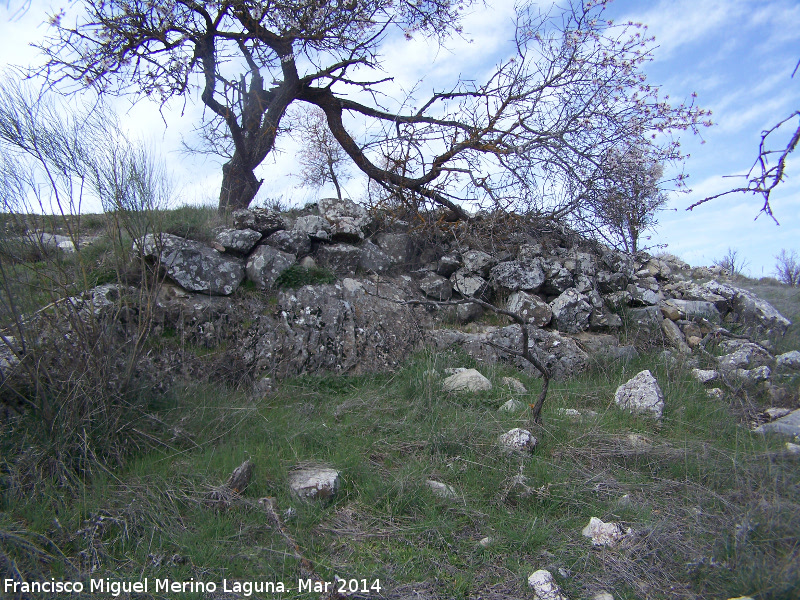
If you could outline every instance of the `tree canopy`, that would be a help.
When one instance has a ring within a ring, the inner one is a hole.
[[[391,74],[382,72],[382,44],[393,36],[431,35],[443,44],[460,32],[460,17],[469,0],[258,0],[83,0],[76,18],[63,12],[53,16],[51,36],[41,45],[48,58],[48,79],[101,93],[156,97],[161,102],[188,95],[196,87],[211,116],[202,126],[217,151],[226,154],[219,208],[247,207],[262,184],[253,172],[275,147],[288,107],[298,101],[321,108],[330,132],[355,165],[387,193],[438,203],[465,218],[464,201],[557,214],[575,206],[610,152],[636,145],[659,163],[682,159],[674,132],[701,126],[708,115],[690,103],[673,105],[647,82],[641,68],[649,58],[650,41],[643,27],[633,24],[616,25],[604,18],[605,3],[588,0],[543,12],[532,6],[520,8],[513,32],[514,50],[483,82],[464,77],[427,97],[396,98],[400,111],[385,107],[382,94],[391,89]],[[370,122],[370,126],[353,126],[353,115]]]

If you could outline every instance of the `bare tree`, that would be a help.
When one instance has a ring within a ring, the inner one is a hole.
[[[800,286],[800,260],[795,250],[788,251],[783,248],[776,257],[776,263],[775,270],[777,279],[782,283],[792,286]]]
[[[689,206],[686,210],[690,210],[709,201],[732,193],[748,193],[763,197],[763,205],[756,218],[763,212],[779,224],[770,205],[772,191],[783,181],[786,175],[786,164],[790,154],[795,150],[800,142],[800,110],[796,110],[772,127],[761,132],[758,155],[750,169],[743,177],[747,177],[747,184],[703,199]],[[785,144],[779,143],[777,147],[773,146],[775,139],[786,130],[785,126],[793,123],[796,128]],[[792,73],[792,79],[800,67],[800,60]]]
[[[625,143],[648,147],[660,162],[682,159],[678,145],[669,134],[703,124],[707,114],[690,103],[674,106],[660,97],[658,87],[647,84],[640,66],[649,59],[649,39],[636,24],[616,26],[604,17],[605,1],[574,1],[566,8],[542,12],[530,6],[521,8],[516,21],[516,50],[482,83],[465,78],[427,97],[390,98],[396,87],[382,71],[381,44],[399,31],[409,38],[418,34],[436,37],[442,43],[459,31],[460,12],[471,0],[277,0],[166,1],[84,0],[73,7],[81,9],[76,19],[54,16],[52,35],[41,45],[48,58],[47,72],[50,82],[73,82],[77,88],[91,87],[99,92],[155,97],[161,101],[188,95],[199,80],[202,100],[213,116],[205,126],[219,135],[215,149],[227,155],[220,198],[220,208],[247,207],[262,183],[253,172],[273,149],[288,107],[298,100],[322,109],[331,133],[359,169],[389,193],[410,193],[447,207],[464,219],[463,201],[485,202],[501,208],[520,204],[542,212],[552,208],[553,190],[586,184],[610,149]],[[383,166],[386,156],[406,156],[403,173]],[[352,115],[370,123],[364,129],[350,126]]]
[[[340,182],[351,178],[344,167],[349,161],[348,157],[328,129],[324,112],[316,107],[311,107],[311,109],[295,116],[293,120],[292,134],[302,145],[298,159],[301,169],[299,176],[303,185],[318,189],[330,182],[334,185],[338,199],[342,199]]]
[[[729,247],[726,253],[722,258],[714,260],[713,264],[724,269],[730,273],[730,275],[744,275],[744,270],[749,266],[749,262],[742,256],[738,250]]]

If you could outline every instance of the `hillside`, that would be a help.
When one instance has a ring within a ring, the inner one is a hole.
[[[0,579],[12,581],[9,598],[54,597],[21,589],[21,582],[83,582],[84,590],[71,597],[238,598],[339,597],[316,589],[314,582],[344,579],[348,598],[544,598],[528,581],[533,573],[548,570],[566,598],[758,598],[797,598],[800,580],[800,491],[797,486],[798,440],[776,431],[798,404],[798,290],[767,282],[731,278],[719,269],[692,268],[672,256],[624,255],[548,224],[490,215],[467,226],[432,217],[419,226],[398,215],[370,214],[346,202],[322,201],[301,211],[246,211],[223,223],[214,213],[188,210],[159,216],[159,233],[115,243],[107,222],[94,218],[65,241],[43,235],[65,233],[57,222],[40,229],[7,227],[2,253],[5,300],[0,475]],[[507,317],[464,300],[479,298],[527,320],[531,349],[550,377],[540,425],[532,419],[543,373],[519,357],[521,329]],[[649,370],[660,401],[636,405],[637,392],[617,389]],[[612,524],[604,541],[581,533],[593,517]],[[481,390],[452,389],[466,369],[476,369]],[[536,438],[513,450],[503,436],[519,428]],[[185,586],[179,594],[163,586],[164,578]],[[310,484],[301,478],[312,469],[323,469]],[[107,586],[91,594],[92,579]]]

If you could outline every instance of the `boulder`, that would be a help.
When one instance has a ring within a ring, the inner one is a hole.
[[[294,255],[283,252],[268,245],[260,245],[248,258],[246,266],[246,271],[248,279],[253,282],[258,289],[265,290],[271,288],[281,273],[293,265],[296,259]]]
[[[390,256],[383,251],[378,246],[367,240],[359,246],[360,253],[359,266],[363,271],[374,273],[381,273],[386,271],[395,263]]]
[[[488,285],[485,279],[476,275],[471,275],[465,267],[455,272],[450,278],[455,291],[465,298],[483,298],[487,290]]]
[[[774,365],[774,360],[772,355],[759,345],[747,342],[740,345],[738,349],[731,353],[723,356],[719,358],[719,367],[721,371],[728,372],[737,369],[751,369],[766,365]]]
[[[489,280],[493,288],[500,294],[506,294],[523,290],[529,292],[535,292],[541,287],[545,279],[544,273],[538,264],[526,265],[518,261],[507,261],[497,265],[490,270],[490,276]]]
[[[250,252],[261,239],[263,235],[259,232],[251,229],[234,229],[224,228],[217,232],[215,238],[216,242],[222,245],[225,250],[242,254],[246,254]]]
[[[372,237],[375,243],[389,259],[391,266],[398,265],[405,265],[409,263],[411,255],[412,245],[410,236],[405,233],[380,233]],[[446,277],[449,277],[452,272],[447,274],[439,273]]]
[[[267,237],[264,243],[286,253],[294,255],[301,258],[311,253],[312,246],[311,241],[307,233],[296,230],[280,230]]]
[[[511,377],[504,377],[500,380],[502,384],[510,389],[514,392],[520,394],[526,394],[527,390],[524,385],[521,381],[515,378]]]
[[[800,371],[800,351],[795,350],[776,356],[776,366],[777,370],[785,372],[795,372]]]
[[[657,381],[649,370],[644,370],[624,384],[618,387],[616,391],[614,401],[622,409],[637,414],[645,414],[660,419],[663,413],[664,403],[663,395]]]
[[[335,241],[350,242],[360,242],[365,238],[364,230],[372,221],[365,208],[348,199],[324,198],[318,202],[320,213],[330,225],[331,240]]]
[[[158,235],[148,234],[145,238],[142,246],[144,255],[157,258],[169,277],[186,290],[214,295],[231,295],[245,278],[245,265],[241,259],[225,255],[199,242],[164,233]]]
[[[419,286],[425,295],[439,301],[446,301],[450,299],[453,291],[451,281],[433,272],[427,272],[419,282]]]
[[[667,299],[662,306],[662,313],[666,307],[670,307],[678,312],[678,317],[671,320],[685,319],[690,320],[701,320],[705,319],[712,323],[721,323],[721,315],[714,303],[706,301],[671,299]]]
[[[589,325],[589,329],[592,331],[603,331],[619,329],[623,325],[622,318],[604,307],[602,308],[593,308],[590,318]]]
[[[438,260],[436,273],[445,277],[449,277],[464,265],[458,256],[453,254],[443,256]]]
[[[264,235],[269,235],[275,232],[286,228],[286,221],[280,213],[264,208],[257,208],[249,209],[245,208],[236,210],[231,213],[232,220],[234,228],[242,230],[247,229],[253,230]]]
[[[490,381],[475,369],[465,369],[465,370],[450,376],[443,381],[443,391],[448,392],[468,392],[487,391],[492,389],[492,385]]]
[[[317,257],[320,263],[328,268],[338,275],[342,276],[355,274],[359,266],[361,259],[361,252],[358,247],[347,244],[339,243],[341,244],[325,245],[321,246],[317,251]]]
[[[498,444],[503,452],[508,453],[528,453],[534,450],[538,442],[536,438],[527,430],[519,428],[515,428],[498,437]]]
[[[296,218],[292,230],[306,234],[311,240],[326,241],[330,241],[331,225],[326,219],[318,215],[307,215]]]
[[[341,479],[339,471],[326,467],[305,467],[289,472],[289,484],[291,492],[298,498],[302,500],[319,500],[333,497],[341,486]]]
[[[469,273],[478,275],[484,278],[488,276],[490,270],[497,262],[493,257],[485,252],[477,250],[471,250],[464,253],[462,257],[464,265],[464,269]]]
[[[537,327],[543,327],[549,324],[552,318],[552,311],[551,307],[537,296],[521,291],[512,293],[507,302],[506,310],[517,314],[531,324]]]
[[[590,317],[592,312],[592,307],[587,300],[586,296],[579,294],[575,289],[568,289],[552,302],[550,304],[553,316],[553,321],[556,327],[560,331],[570,333],[575,333],[588,329]]]
[[[556,261],[549,261],[541,263],[545,273],[545,282],[541,289],[542,292],[549,295],[557,295],[561,294],[574,286],[574,281],[572,273]]]
[[[649,332],[654,335],[660,334],[661,330],[661,324],[664,319],[660,309],[656,306],[650,306],[650,307],[630,309],[628,315],[633,328],[641,332]]]
[[[458,499],[458,492],[450,485],[434,480],[427,480],[426,484],[433,494],[444,499]]]
[[[726,373],[729,377],[739,382],[746,387],[754,387],[760,383],[768,381],[771,376],[771,369],[767,366],[762,366],[751,369],[745,369],[739,368],[730,370]]]
[[[753,430],[756,432],[763,433],[772,432],[800,437],[800,408],[792,412],[788,415],[771,422],[762,425]]]
[[[628,278],[621,273],[605,271],[597,272],[596,281],[599,291],[603,293],[610,293],[625,290],[628,284]]]

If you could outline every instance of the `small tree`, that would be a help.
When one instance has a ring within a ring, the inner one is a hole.
[[[345,181],[351,177],[343,168],[349,158],[328,129],[324,112],[315,106],[309,110],[295,117],[292,133],[302,145],[298,160],[301,167],[300,176],[301,184],[318,189],[330,182],[334,185],[338,199],[342,199],[340,182]]]
[[[726,270],[732,275],[744,275],[744,270],[749,266],[749,262],[745,258],[741,256],[738,250],[729,247],[725,255],[721,258],[713,261],[714,265]]]
[[[622,150],[613,150],[608,153],[586,194],[587,199],[581,211],[581,224],[587,225],[612,245],[629,253],[634,253],[642,249],[641,242],[644,233],[657,226],[657,214],[669,200],[662,187],[663,167],[646,147],[629,147]]]
[[[779,254],[775,257],[777,262],[775,268],[776,278],[784,284],[792,286],[800,286],[800,260],[796,251],[794,250],[789,251],[782,249]]]

